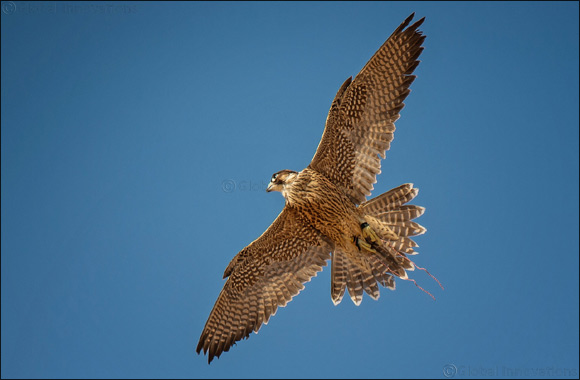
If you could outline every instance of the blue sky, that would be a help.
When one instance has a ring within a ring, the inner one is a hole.
[[[1,30],[1,377],[243,377],[419,377],[442,378],[456,367],[458,377],[578,377],[578,293],[579,47],[578,2],[456,3],[178,3],[35,3],[2,1]],[[422,271],[413,273],[419,284],[434,294],[436,302],[408,282],[398,282],[396,291],[383,290],[377,303],[366,296],[359,308],[346,298],[337,308],[331,303],[328,266],[263,328],[210,365],[194,352],[202,327],[223,284],[222,273],[233,256],[265,230],[284,206],[282,195],[263,191],[272,173],[285,168],[300,170],[308,164],[321,137],[329,105],[342,82],[360,69],[395,28],[412,12],[427,17],[422,29],[427,36],[422,60],[373,196],[409,181],[421,190],[415,202],[428,210],[419,220],[429,231],[418,239],[417,264],[426,267],[446,286],[444,291]],[[224,191],[225,180],[236,183],[232,192]]]

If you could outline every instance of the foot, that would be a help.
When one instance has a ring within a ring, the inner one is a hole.
[[[377,234],[375,232],[370,226],[368,223],[365,222],[361,224],[362,234],[365,240],[370,243],[378,243],[381,241]]]

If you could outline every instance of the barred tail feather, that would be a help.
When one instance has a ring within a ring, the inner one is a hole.
[[[377,283],[394,290],[394,280],[388,272],[388,266],[382,261],[376,257],[366,253],[356,259],[349,258],[346,253],[336,250],[332,256],[331,291],[331,299],[335,305],[340,304],[347,288],[351,299],[357,306],[362,302],[363,290],[372,298],[376,300],[380,295],[380,291]]]
[[[342,301],[346,288],[347,275],[346,258],[344,253],[340,251],[335,251],[332,253],[331,264],[331,298],[335,306],[337,305]]]
[[[349,294],[354,304],[358,306],[362,302],[363,292],[363,278],[362,273],[359,266],[358,266],[351,261],[347,261],[347,283],[346,283]]]
[[[403,205],[396,209],[380,213],[375,215],[376,218],[386,223],[391,224],[395,224],[401,222],[409,221],[423,215],[425,208],[420,206],[410,205]]]
[[[389,228],[399,236],[407,237],[412,236],[420,235],[426,233],[426,228],[415,222],[409,221],[404,222],[399,222],[391,224],[390,223],[386,223]]]
[[[412,200],[418,193],[418,189],[413,187],[413,183],[408,183],[400,186],[378,196],[360,205],[361,209],[363,209],[367,215],[373,216],[384,212],[396,209]]]

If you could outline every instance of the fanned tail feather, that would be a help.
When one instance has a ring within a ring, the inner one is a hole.
[[[362,249],[356,259],[341,251],[334,252],[332,257],[331,292],[332,299],[335,305],[340,303],[347,288],[352,301],[358,306],[362,300],[363,291],[370,295],[373,299],[378,299],[380,294],[378,284],[391,289],[395,289],[394,277],[412,281],[421,289],[414,280],[408,278],[406,271],[412,271],[416,268],[426,271],[430,276],[434,277],[423,268],[417,266],[406,256],[418,254],[415,250],[419,245],[411,237],[425,233],[426,229],[412,220],[419,217],[425,212],[425,208],[419,206],[406,204],[418,195],[418,191],[410,182],[395,188],[364,203],[359,206],[370,226],[383,241],[379,243],[372,243],[372,247],[378,254]],[[397,235],[397,239],[393,240],[393,232]]]
[[[405,204],[414,198],[418,193],[418,189],[413,187],[413,183],[406,183],[363,203],[359,206],[364,210],[367,215],[374,216],[381,213],[395,209]]]
[[[331,298],[334,304],[336,305],[340,303],[344,295],[346,289],[346,285],[348,273],[346,263],[347,265],[345,254],[340,251],[335,251],[332,253],[331,266]]]
[[[367,293],[372,299],[379,299],[380,292],[377,281],[385,286],[391,286],[391,283],[386,276],[385,269],[379,266],[384,265],[378,260],[368,257],[361,256],[356,260],[348,258],[347,254],[339,250],[333,252],[332,261],[331,288],[331,297],[335,305],[340,303],[347,288],[352,301],[358,306],[362,300],[363,291]]]

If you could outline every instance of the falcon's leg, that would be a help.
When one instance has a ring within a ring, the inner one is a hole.
[[[361,228],[363,233],[363,237],[370,243],[376,243],[380,245],[381,240],[374,230],[370,226],[368,223],[365,222],[361,224]],[[399,236],[389,228],[385,224],[384,228],[387,230],[382,232],[386,233],[385,234],[385,238],[391,240],[398,240]]]

